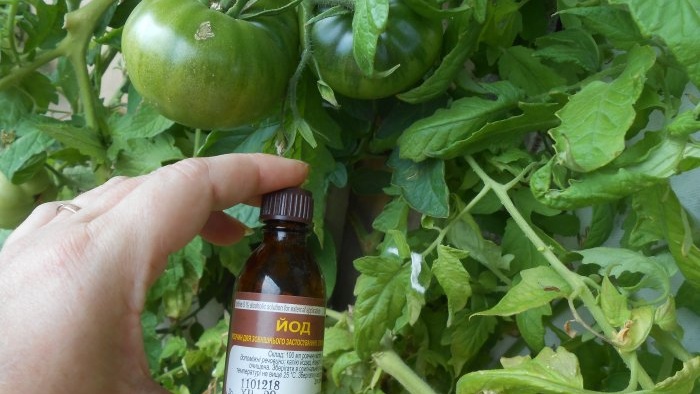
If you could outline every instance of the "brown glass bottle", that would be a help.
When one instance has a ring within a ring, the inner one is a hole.
[[[223,393],[228,394],[312,394],[321,393],[322,355],[325,309],[325,292],[322,274],[306,242],[312,220],[313,204],[310,192],[299,188],[289,188],[263,196],[260,217],[264,223],[262,244],[250,255],[237,281],[232,304],[232,314]]]

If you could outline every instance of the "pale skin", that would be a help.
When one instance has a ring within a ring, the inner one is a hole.
[[[257,203],[263,193],[301,184],[307,175],[307,164],[262,154],[244,155],[231,154],[211,158],[189,159],[160,169],[149,175],[132,178],[114,178],[103,185],[78,196],[71,202],[82,208],[76,213],[57,209],[58,202],[43,204],[10,236],[0,254],[0,393],[167,393],[150,378],[142,342],[140,316],[148,288],[164,270],[169,254],[181,248],[197,234],[216,244],[236,243],[243,235],[246,228],[220,211],[239,203]]]

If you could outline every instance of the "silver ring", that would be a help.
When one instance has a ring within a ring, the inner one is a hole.
[[[72,213],[76,213],[82,208],[72,203],[60,203],[57,208],[56,211],[57,215],[60,211],[64,210]]]

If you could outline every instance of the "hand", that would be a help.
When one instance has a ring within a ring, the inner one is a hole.
[[[245,227],[220,211],[238,203],[257,203],[262,193],[300,184],[306,178],[307,166],[301,162],[260,154],[247,155],[227,155],[209,158],[189,159],[162,168],[149,175],[132,178],[114,178],[101,186],[78,196],[71,202],[82,209],[75,213],[57,209],[58,201],[42,205],[10,236],[0,254],[0,393],[165,393],[150,377],[143,346],[140,319],[147,290],[165,268],[169,254],[183,247],[198,233],[211,242],[221,244],[235,242],[243,236]]]

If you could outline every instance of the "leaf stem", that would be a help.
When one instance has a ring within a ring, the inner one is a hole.
[[[491,189],[487,186],[484,186],[476,196],[471,200],[467,206],[460,211],[453,219],[449,221],[447,225],[441,230],[436,238],[421,254],[424,259],[438,247],[442,242],[444,238],[448,232],[460,218],[469,212],[482,198],[486,196]]]
[[[658,346],[664,349],[674,356],[674,357],[683,362],[686,362],[692,358],[692,354],[688,352],[680,342],[668,332],[664,331],[656,326],[652,328],[651,335],[656,341]]]
[[[377,366],[397,380],[410,394],[436,394],[436,392],[408,366],[404,362],[402,358],[393,350],[389,349],[375,353],[372,356]]]

